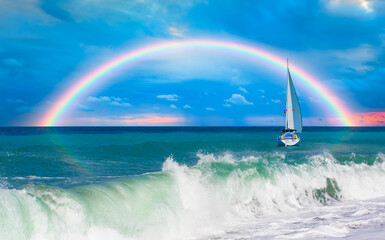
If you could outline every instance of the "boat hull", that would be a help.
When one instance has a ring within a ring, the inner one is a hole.
[[[298,146],[300,141],[300,138],[287,138],[283,139],[279,138],[277,140],[278,146]]]

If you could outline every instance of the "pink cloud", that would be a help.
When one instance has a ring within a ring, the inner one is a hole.
[[[359,126],[385,126],[385,112],[365,112],[363,113],[356,113],[349,117],[350,121],[352,121],[354,125]]]
[[[145,116],[147,117],[139,118],[129,117],[125,117],[124,122],[129,125],[136,125],[143,126],[143,125],[147,126],[166,125],[178,124],[178,125],[183,122],[184,122],[185,119],[181,117],[171,117],[151,116]]]
[[[363,112],[359,113],[355,113],[351,115],[346,117],[352,124],[354,126],[385,126],[385,112]],[[326,121],[331,125],[338,125],[339,122],[341,122],[341,118],[326,118]]]
[[[148,114],[139,114],[141,115],[125,116],[117,116],[89,117],[85,117],[69,118],[64,120],[66,121],[61,122],[60,126],[179,126],[185,124],[187,120],[184,117],[178,116],[163,115],[163,116]]]

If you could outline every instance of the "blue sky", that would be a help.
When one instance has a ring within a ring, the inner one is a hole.
[[[364,119],[368,116],[377,116],[365,123],[382,125],[385,111],[384,77],[385,73],[384,49],[385,43],[385,2],[378,0],[317,0],[301,1],[287,0],[265,1],[220,1],[198,0],[173,1],[161,0],[98,0],[1,0],[0,6],[0,78],[2,82],[0,104],[0,125],[33,125],[45,111],[54,104],[58,95],[83,75],[104,62],[126,51],[157,42],[201,38],[213,38],[259,46],[292,61],[316,77],[349,106],[352,112]],[[148,57],[117,72],[97,88],[91,89],[80,98],[62,120],[63,125],[150,125],[155,123],[165,125],[283,125],[283,112],[285,97],[285,73],[254,60],[213,50],[191,50],[173,51]],[[308,125],[333,125],[333,114],[324,108],[320,98],[294,79],[303,109],[304,123]]]

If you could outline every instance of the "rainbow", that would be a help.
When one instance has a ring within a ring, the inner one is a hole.
[[[154,44],[129,51],[101,65],[81,78],[59,97],[55,104],[44,114],[38,125],[43,126],[55,126],[66,111],[73,104],[75,100],[79,98],[84,91],[97,83],[102,81],[103,77],[123,66],[123,65],[137,61],[146,56],[161,52],[183,48],[206,48],[217,49],[244,54],[264,61],[282,68],[286,68],[286,60],[279,57],[263,49],[253,46],[235,42],[209,39],[201,39],[199,40],[190,40],[172,41]],[[347,107],[337,98],[317,79],[298,67],[291,65],[291,72],[298,76],[313,92],[318,94],[341,122],[342,125],[352,125],[348,118],[351,114]]]

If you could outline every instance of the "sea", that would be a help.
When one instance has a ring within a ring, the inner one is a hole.
[[[300,145],[293,147],[278,147],[276,140],[281,131],[280,127],[2,127],[0,131],[0,240],[57,240],[192,239],[385,239],[385,127],[305,127],[301,137]]]

